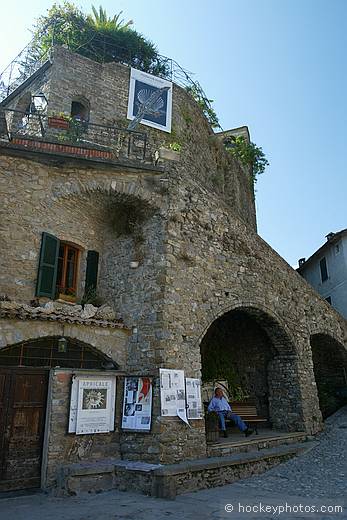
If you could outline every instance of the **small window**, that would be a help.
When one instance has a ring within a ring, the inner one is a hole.
[[[77,274],[78,268],[79,250],[75,247],[66,243],[60,242],[58,257],[57,276],[57,293],[60,295],[67,295],[65,296],[75,297],[77,292]]]
[[[78,101],[73,101],[71,105],[71,117],[83,121],[88,121],[89,119],[89,110],[87,106],[82,103]]]
[[[320,261],[320,266],[321,278],[322,282],[326,281],[328,279],[328,275],[326,259],[324,256]]]
[[[336,245],[335,243],[334,250],[335,255],[338,255],[341,251],[341,247],[340,243],[337,243]]]
[[[332,303],[331,297],[329,296],[324,299],[331,305]]]

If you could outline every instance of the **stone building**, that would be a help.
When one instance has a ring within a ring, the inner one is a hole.
[[[346,348],[346,322],[257,234],[254,195],[249,172],[224,149],[224,134],[214,134],[198,104],[183,88],[173,84],[172,133],[167,133],[140,125],[136,133],[126,131],[130,67],[117,63],[100,64],[57,46],[48,62],[2,102],[0,120],[1,265],[0,278],[0,378],[3,397],[3,432],[2,489],[29,486],[55,487],[61,477],[61,468],[77,462],[112,458],[166,464],[206,457],[205,420],[191,421],[191,428],[178,418],[161,416],[158,368],[184,369],[186,376],[200,378],[210,358],[229,359],[246,391],[254,397],[261,412],[267,415],[275,429],[315,434],[323,427],[317,387],[326,352],[331,358],[331,377],[342,379]],[[79,436],[68,432],[71,382],[73,374],[113,374],[118,378],[114,432]],[[133,374],[151,376],[154,383],[152,425],[150,433],[126,432],[120,428],[123,376]],[[46,119],[28,115],[33,96],[43,92],[48,102],[48,114],[82,115],[88,126],[88,137],[78,144],[63,138],[57,122],[48,127]],[[178,161],[153,160],[157,151],[175,141],[182,143]],[[85,293],[95,291],[103,306],[78,304]],[[33,450],[20,451],[23,442]],[[22,400],[30,404],[23,410]]]

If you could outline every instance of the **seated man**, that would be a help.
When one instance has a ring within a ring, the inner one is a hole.
[[[232,410],[228,402],[224,397],[223,392],[221,388],[215,388],[215,396],[211,400],[208,407],[209,412],[215,411],[218,415],[220,424],[220,429],[223,431],[224,437],[227,437],[227,433],[225,421],[226,418],[232,419],[241,432],[244,432],[246,437],[247,437],[255,431],[250,428],[247,425],[237,414],[232,413]]]

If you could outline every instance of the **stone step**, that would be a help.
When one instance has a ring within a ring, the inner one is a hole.
[[[224,456],[239,453],[244,453],[256,450],[261,450],[278,446],[287,445],[304,442],[311,438],[306,432],[294,432],[292,433],[263,437],[261,436],[255,436],[245,439],[237,441],[233,441],[232,435],[228,440],[224,439],[219,443],[209,444],[207,447],[207,452],[209,457]]]
[[[304,442],[285,446],[281,446],[260,450],[255,450],[250,452],[196,460],[179,464],[167,465],[155,470],[153,474],[152,495],[161,498],[169,498],[173,499],[177,495],[232,483],[238,480],[262,473],[270,468],[312,448],[317,443],[313,442]]]
[[[171,465],[160,465],[112,459],[87,463],[80,463],[62,467],[55,494],[60,495],[75,495],[88,492],[97,492],[115,489],[141,492],[145,494],[160,498],[174,499],[176,495],[203,489],[225,485],[250,476],[261,473],[277,464],[284,462],[314,446],[313,442],[303,442],[294,444],[254,450],[246,453],[236,453],[229,455],[204,458]]]

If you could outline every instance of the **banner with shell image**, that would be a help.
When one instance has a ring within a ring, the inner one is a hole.
[[[116,383],[115,377],[86,376],[73,376],[72,382],[70,406],[69,433],[84,434],[106,433],[114,430],[115,399]]]
[[[130,82],[129,87],[129,94],[127,118],[131,120],[135,119],[138,114],[143,110],[143,114],[140,123],[170,133],[171,131],[172,107],[172,83],[159,77],[131,68]],[[159,91],[159,89],[162,89],[160,96],[153,96],[154,93]]]

